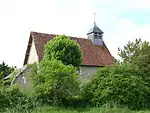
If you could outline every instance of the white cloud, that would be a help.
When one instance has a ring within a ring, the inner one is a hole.
[[[119,47],[124,48],[122,47],[128,43],[128,41],[135,41],[136,38],[141,38],[144,42],[144,40],[149,41],[150,41],[150,24],[148,25],[137,25],[133,22],[131,20],[125,19],[121,19],[117,21],[119,22],[117,23],[115,23],[114,29],[115,29],[113,33],[109,32],[107,32],[106,36],[107,36],[106,40],[108,48],[109,48],[113,56],[117,57],[115,58],[120,58],[117,55],[117,50],[118,52],[117,48]]]
[[[0,50],[1,54],[0,57],[0,61],[5,60],[8,64],[12,65],[16,65],[20,67],[22,66],[24,58],[30,31],[36,31],[48,33],[64,34],[74,36],[86,37],[86,34],[93,24],[93,13],[96,12],[96,21],[98,25],[104,32],[104,40],[113,55],[116,56],[118,46],[122,46],[127,43],[128,40],[133,40],[136,38],[141,37],[145,40],[149,40],[150,32],[150,25],[138,25],[132,21],[126,18],[119,18],[116,12],[119,12],[127,10],[144,9],[150,7],[149,1],[143,0],[134,0],[130,1],[120,0],[78,0],[74,1],[66,0],[60,1],[62,0],[6,0],[4,1],[0,1]]]
[[[83,36],[83,29],[85,29],[85,26],[88,25],[90,18],[88,18],[90,13],[92,15],[91,10],[86,1],[72,1],[64,2],[57,0],[26,0],[27,1],[21,0],[14,0],[13,2],[10,0],[3,1],[5,2],[0,1],[0,12],[1,16],[0,21],[0,40],[1,38],[0,45],[0,50],[2,54],[0,56],[0,61],[5,61],[9,64],[12,65],[16,65],[20,67],[22,66],[24,58],[30,31],[36,31],[48,33],[72,35],[73,36]],[[77,4],[80,2],[82,4]]]

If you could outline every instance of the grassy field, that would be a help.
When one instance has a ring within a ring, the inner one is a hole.
[[[65,108],[67,109],[63,108],[52,107],[48,107],[44,106],[46,107],[39,107],[32,111],[31,113],[150,113],[150,111],[142,110],[144,111],[133,111],[128,109],[120,108],[84,108],[86,109],[80,108],[81,109],[77,108],[79,109],[67,108],[69,109]],[[1,112],[4,113],[21,113],[16,111],[15,112],[15,108],[14,110],[8,110],[5,112]],[[24,113],[30,113],[27,111],[25,112]],[[22,113],[24,112],[20,112]]]

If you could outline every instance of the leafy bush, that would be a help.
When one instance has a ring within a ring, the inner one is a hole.
[[[64,36],[57,36],[46,44],[45,47],[45,53],[44,58],[48,60],[57,59],[57,60],[61,60],[63,64],[68,65],[73,65],[75,67],[79,68],[80,65],[82,61],[82,57],[80,47],[78,43],[70,39],[69,38],[69,37],[62,35]]]
[[[20,92],[19,88],[15,86],[7,88],[5,87],[1,87],[0,92],[0,108],[8,108],[17,106],[18,103],[23,102],[20,100],[24,100],[24,96],[25,97],[22,92]]]
[[[113,67],[108,67],[100,68],[97,72],[92,81],[86,86],[84,95],[87,100],[93,105],[107,105],[113,106],[117,105],[126,106],[130,108],[135,108],[137,109],[147,107],[145,108],[149,107],[150,98],[149,96],[150,92],[150,88],[148,87],[146,82],[142,79],[142,73],[134,68],[128,65],[121,65]]]
[[[18,87],[14,85],[14,86],[7,88],[9,87],[1,87],[0,92],[0,111],[3,111],[7,109],[15,109],[17,111],[25,111],[25,110],[27,111],[32,110],[30,109],[34,107],[37,106],[36,97],[35,99],[34,95],[29,95],[29,94],[27,95],[24,93],[20,91],[19,87]]]
[[[62,100],[65,99],[72,98],[72,97],[77,95],[79,91],[79,86],[78,75],[76,70],[73,66],[69,65],[65,65],[60,61],[55,60],[51,61],[47,60],[44,60],[40,62],[39,69],[39,79],[38,83],[39,83],[37,87],[36,88],[37,98],[44,102],[48,102],[54,104],[62,104]]]

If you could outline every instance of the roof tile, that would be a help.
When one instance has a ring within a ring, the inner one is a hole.
[[[114,64],[114,59],[107,48],[105,44],[102,46],[94,45],[90,39],[79,38],[75,37],[70,37],[71,39],[75,41],[80,45],[82,53],[83,53],[83,56],[82,65],[91,66],[104,66]],[[58,35],[52,34],[47,34],[35,32],[31,32],[30,38],[33,38],[34,40],[35,45],[37,52],[39,60],[39,61],[43,59],[44,53],[44,45],[49,41]],[[26,60],[24,64],[27,62]]]

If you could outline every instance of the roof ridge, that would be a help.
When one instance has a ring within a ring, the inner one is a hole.
[[[63,34],[54,34],[48,33],[38,32],[32,31],[29,33],[34,34],[34,33],[38,34],[51,35],[55,36],[64,35],[71,38],[75,38],[88,40],[88,38],[84,38],[80,37],[71,36]]]

